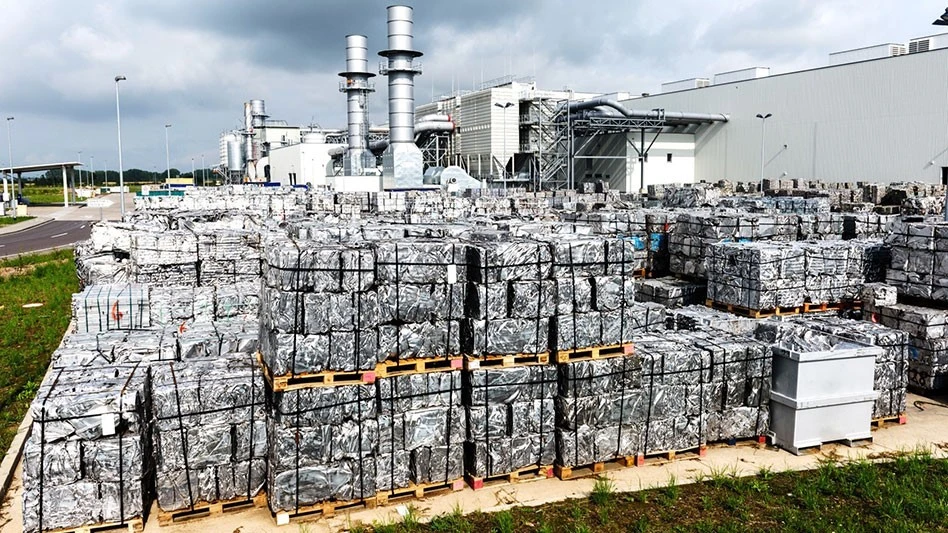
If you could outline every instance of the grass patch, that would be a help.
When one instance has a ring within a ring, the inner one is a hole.
[[[815,470],[777,473],[765,468],[755,476],[738,477],[732,468],[713,472],[702,481],[688,485],[676,485],[674,477],[664,486],[633,494],[615,493],[611,482],[604,478],[598,479],[588,499],[571,500],[534,507],[520,507],[490,514],[476,512],[463,517],[460,509],[424,524],[414,523],[410,531],[562,532],[616,533],[621,532],[749,532],[772,531],[789,533],[834,531],[851,532],[903,531],[910,532],[948,532],[948,460],[935,459],[928,454],[908,454],[889,463],[876,464],[863,461],[843,464],[826,461]],[[607,508],[609,512],[606,520],[601,511]],[[375,531],[390,531],[376,527]]]
[[[30,216],[16,217],[10,217],[4,216],[6,217],[0,217],[0,227],[7,226],[33,219],[34,217]]]
[[[59,344],[70,320],[72,293],[79,289],[72,252],[64,250],[45,254],[23,256],[0,262],[0,369],[0,450],[6,451],[44,375],[52,353]],[[25,309],[21,306],[28,303],[43,303],[41,307]]]

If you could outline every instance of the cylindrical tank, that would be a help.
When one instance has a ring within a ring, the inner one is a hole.
[[[235,137],[227,141],[227,169],[233,172],[239,171],[243,171],[245,159],[243,152],[243,146],[240,140]]]
[[[244,126],[246,131],[252,132],[253,128],[253,119],[251,102],[245,102],[244,107]]]
[[[413,49],[413,11],[410,6],[388,6],[388,49],[379,53],[388,60],[387,68],[389,99],[390,144],[414,143],[414,76],[420,72],[420,68],[413,64],[413,59],[423,54]]]
[[[265,105],[265,101],[261,99],[253,99],[249,102],[251,109],[252,115],[257,116],[266,116]]]
[[[362,35],[348,35],[346,38],[346,71],[352,73],[368,73],[368,41],[366,36]]]

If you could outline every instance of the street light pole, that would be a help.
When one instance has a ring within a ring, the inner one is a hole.
[[[90,184],[90,188],[94,190],[92,192],[93,196],[95,196],[94,187],[95,189],[95,184],[94,180],[95,176],[94,157],[95,156],[90,156],[90,167],[91,173]]]
[[[81,161],[81,157],[82,151],[78,151],[77,153],[78,157],[78,162],[79,164],[78,169],[79,177],[78,175],[79,181],[79,187],[82,188],[82,180]]]
[[[114,77],[115,84],[116,100],[117,134],[118,142],[118,164],[120,196],[121,212],[122,217],[124,220],[125,212],[124,178],[123,174],[122,153],[122,144],[121,129],[120,112],[119,81],[125,81],[127,77],[120,75]]]
[[[12,129],[11,124],[14,119],[13,115],[8,117],[6,117],[8,133],[8,147],[9,165],[10,163],[9,171],[11,183],[14,178],[13,173],[12,146]],[[16,210],[18,202],[18,198],[22,195],[22,187],[20,179],[17,179],[17,191],[13,196],[11,204],[12,204],[14,212],[14,218],[16,215]]]
[[[760,156],[760,190],[762,197],[764,194],[763,184],[764,176],[764,149],[765,127],[766,120],[772,116],[771,112],[765,115],[761,114],[757,114],[756,117],[761,120],[761,133]]]
[[[171,175],[170,174],[170,161],[169,140],[168,131],[172,125],[170,124],[165,124],[166,149],[166,165],[167,179],[170,186]]]
[[[191,161],[191,177],[192,185],[196,185],[195,172],[194,162],[194,158],[192,156]]]

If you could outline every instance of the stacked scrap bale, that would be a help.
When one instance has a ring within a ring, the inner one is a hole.
[[[559,281],[549,279],[552,266],[550,249],[546,244],[533,240],[513,238],[506,232],[481,231],[471,235],[471,241],[467,248],[467,265],[470,282],[467,288],[467,317],[464,321],[463,345],[464,353],[474,356],[521,354],[540,354],[548,351],[550,320],[553,315]]]
[[[112,330],[129,330],[144,329],[151,326],[151,310],[148,285],[132,284],[120,284],[90,285],[72,297],[72,316],[77,332],[84,333]]]
[[[709,300],[750,310],[769,310],[786,307],[799,307],[807,303],[817,304],[846,302],[857,299],[864,283],[878,280],[886,253],[881,243],[870,241],[815,241],[791,243],[724,243],[711,245],[707,263]]]
[[[260,339],[263,361],[271,377],[330,371],[354,371],[373,370],[382,359],[378,344],[379,303],[376,293],[372,291],[375,279],[375,254],[371,248],[358,245],[329,245],[308,241],[297,241],[286,238],[272,240],[265,245],[264,282],[260,308]]]
[[[864,305],[864,317],[868,320],[908,333],[908,385],[924,391],[937,391],[948,388],[948,311],[898,303],[887,303],[871,302]]]
[[[231,354],[217,358],[160,364],[152,367],[153,436],[156,465],[156,489],[159,508],[165,512],[199,508],[210,502],[251,500],[260,492],[266,480],[267,434],[263,372],[253,355]]]
[[[466,248],[462,243],[449,240],[419,239],[405,239],[393,241],[380,241],[375,244],[377,283],[375,289],[378,300],[378,327],[379,361],[387,359],[397,360],[443,358],[460,355],[461,322],[464,317],[465,290],[467,281]]]
[[[910,221],[904,220],[893,225],[892,232],[887,241],[891,248],[891,261],[887,274],[887,282],[897,287],[900,294],[948,303],[948,244],[948,223],[940,221]]]
[[[132,233],[132,247],[130,259],[130,271],[132,279],[140,283],[149,283],[159,285],[198,285],[198,245],[196,236],[188,230],[146,231],[136,231]]]
[[[707,278],[704,261],[709,254],[709,247],[713,244],[722,242],[777,241],[793,241],[797,239],[798,229],[798,216],[790,214],[776,214],[772,215],[750,214],[733,211],[689,213],[679,215],[675,229],[669,238],[670,267],[671,273],[692,277]]]
[[[122,524],[143,519],[151,505],[153,481],[151,443],[147,426],[150,417],[148,368],[143,365],[62,369],[51,371],[41,385],[30,408],[33,423],[23,451],[23,528],[29,533],[104,524]]]
[[[636,280],[636,300],[642,302],[651,302],[659,304],[667,308],[678,308],[696,304],[704,304],[707,296],[707,284],[670,277]]]

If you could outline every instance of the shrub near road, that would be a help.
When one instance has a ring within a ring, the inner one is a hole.
[[[52,353],[58,346],[69,324],[71,313],[71,295],[79,288],[71,249],[46,254],[26,256],[0,262],[0,450],[6,451],[44,375]],[[23,304],[42,303],[39,307],[23,308]]]

